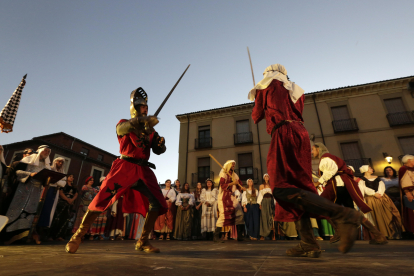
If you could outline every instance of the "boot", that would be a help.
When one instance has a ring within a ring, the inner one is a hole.
[[[340,244],[338,248],[342,253],[347,253],[352,247],[358,234],[358,229],[364,217],[361,213],[353,209],[338,205],[318,195],[301,189],[293,188],[294,189],[286,188],[287,189],[279,188],[274,190],[274,194],[276,199],[278,198],[284,201],[295,204],[298,209],[305,210],[309,213],[320,215],[326,217],[331,218],[337,226],[341,236]]]
[[[381,233],[372,223],[367,220],[369,219],[364,218],[362,222],[362,224],[374,237],[375,238],[371,240],[370,239],[369,244],[372,244],[383,245],[388,243],[386,236]]]
[[[146,217],[145,223],[144,225],[142,234],[140,239],[136,242],[135,246],[135,250],[143,251],[147,253],[160,253],[159,249],[152,246],[149,242],[149,236],[153,229],[156,219],[157,221],[158,215],[158,210],[154,211],[149,211]]]
[[[78,249],[80,244],[82,241],[82,239],[89,229],[92,224],[95,220],[101,213],[102,212],[98,212],[92,211],[88,209],[84,216],[80,226],[79,227],[79,228],[71,238],[69,242],[67,244],[65,248],[66,252],[71,253],[76,253],[77,249]]]
[[[222,230],[222,227],[216,227],[213,237],[213,241],[217,243],[223,243],[225,242],[220,239],[220,234]]]
[[[237,241],[241,242],[244,241],[249,241],[249,239],[245,236],[243,235],[245,226],[246,225],[242,224],[236,226],[237,230]]]
[[[339,230],[337,226],[331,219],[327,219],[327,220],[331,225],[335,232],[333,236],[331,237],[330,242],[331,243],[335,243],[339,241],[340,241],[340,234]]]
[[[308,216],[303,216],[299,221],[295,221],[295,225],[297,230],[301,237],[300,243],[295,247],[287,250],[286,253],[288,256],[297,257],[305,257],[316,258],[320,257],[321,253],[320,247],[316,241],[314,236],[312,227],[311,222]]]

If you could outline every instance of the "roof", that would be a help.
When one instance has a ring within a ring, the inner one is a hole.
[[[412,76],[408,76],[399,78],[385,80],[374,82],[362,84],[347,86],[329,89],[319,91],[311,92],[306,93],[305,95],[310,95],[320,93],[337,90],[339,89],[352,88],[358,87],[360,86],[369,85],[386,82],[400,80],[408,78],[414,78],[414,75],[410,75]],[[234,105],[216,108],[213,109],[203,110],[192,112],[181,114],[176,115],[176,117],[182,116],[189,115],[206,112],[228,108],[246,106],[252,105],[255,103],[251,102],[250,103],[246,103],[237,105]]]

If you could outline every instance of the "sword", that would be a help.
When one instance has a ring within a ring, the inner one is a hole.
[[[191,64],[188,65],[188,66],[173,87],[167,96],[157,110],[153,116],[157,117],[160,112],[165,104],[169,98],[180,81],[190,66]]]

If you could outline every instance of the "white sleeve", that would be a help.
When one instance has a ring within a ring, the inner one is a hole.
[[[360,180],[358,184],[359,187],[363,196],[365,195],[369,196],[373,196],[375,195],[375,191],[374,190],[367,187],[366,186],[364,180]]]
[[[179,193],[176,198],[176,204],[177,206],[181,206],[182,204],[181,197],[181,193]]]
[[[174,191],[170,189],[168,195],[169,201],[172,203],[174,203],[176,199],[176,195],[177,196],[175,192],[176,191]]]
[[[260,206],[262,201],[263,199],[263,192],[262,194],[263,190],[261,190],[258,195],[257,200],[257,202]]]
[[[217,201],[217,199],[219,193],[218,189],[213,189],[213,191],[211,193],[212,198],[210,204],[215,204],[213,203]]]
[[[114,212],[116,215],[117,208],[118,200],[116,201],[115,202],[111,207],[111,212]]]
[[[242,206],[246,205],[247,203],[247,195],[246,197],[247,190],[243,192],[242,197]]]
[[[382,196],[384,194],[385,190],[385,185],[383,181],[380,181],[377,193],[381,195]]]
[[[200,196],[200,200],[202,204],[203,202],[203,205],[206,201],[206,190],[204,189],[203,188]]]
[[[195,198],[193,194],[190,194],[189,197],[189,205],[194,205],[195,201]]]
[[[334,177],[334,176],[338,171],[338,167],[336,163],[331,159],[327,157],[326,157],[322,159],[319,165],[319,170],[323,172],[323,175],[319,178],[318,182],[322,184],[326,184],[327,181]]]

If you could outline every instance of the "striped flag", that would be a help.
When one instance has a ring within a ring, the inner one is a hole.
[[[0,128],[1,132],[6,132],[4,133],[12,132],[14,123],[17,113],[21,98],[22,94],[22,91],[26,83],[26,79],[27,73],[22,79],[22,80],[17,88],[14,92],[9,100],[3,109],[0,114]]]

